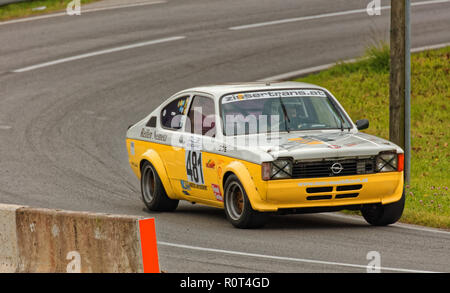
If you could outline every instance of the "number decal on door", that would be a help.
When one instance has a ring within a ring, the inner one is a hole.
[[[203,170],[202,165],[202,154],[200,151],[186,150],[185,163],[188,181],[197,184],[204,184]]]

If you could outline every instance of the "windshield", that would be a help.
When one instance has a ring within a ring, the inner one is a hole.
[[[222,98],[221,112],[224,123],[224,131],[225,135],[251,134],[282,131],[293,131],[323,129],[348,129],[352,126],[332,102],[325,92],[318,90],[291,90],[289,91],[279,91],[259,92],[229,95]]]

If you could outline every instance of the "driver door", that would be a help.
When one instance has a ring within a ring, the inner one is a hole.
[[[217,178],[215,171],[208,162],[211,162],[217,155],[207,152],[208,148],[204,147],[213,144],[215,137],[216,126],[215,108],[215,104],[213,99],[204,95],[194,95],[187,116],[185,128],[184,167],[186,178],[183,188],[194,197],[200,198],[204,200],[215,200],[214,192],[212,189],[213,178]]]

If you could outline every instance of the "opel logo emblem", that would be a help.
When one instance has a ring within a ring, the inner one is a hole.
[[[343,164],[338,163],[334,163],[331,167],[331,172],[332,170],[333,174],[338,174],[344,169],[342,165]]]

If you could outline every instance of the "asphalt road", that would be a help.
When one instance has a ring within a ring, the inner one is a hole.
[[[169,0],[162,3],[84,13],[80,16],[58,16],[22,22],[0,23],[0,202],[61,209],[143,215],[156,218],[161,268],[169,272],[366,272],[368,251],[378,251],[381,256],[382,271],[429,271],[450,272],[450,233],[402,225],[378,228],[369,226],[359,218],[350,218],[332,214],[277,216],[262,230],[235,230],[226,220],[222,210],[197,205],[181,204],[175,213],[150,213],[144,210],[140,199],[139,184],[128,165],[124,139],[127,126],[141,119],[162,101],[178,90],[204,84],[256,80],[287,72],[360,56],[366,46],[378,40],[389,38],[389,10],[383,9],[380,16],[369,17],[364,11],[332,15],[328,13],[365,9],[369,1],[288,0],[284,1],[260,0]],[[412,10],[412,47],[450,42],[450,2],[414,6]],[[283,19],[298,19],[294,21],[251,28],[231,29],[240,26]],[[311,19],[304,17],[321,15]]]

